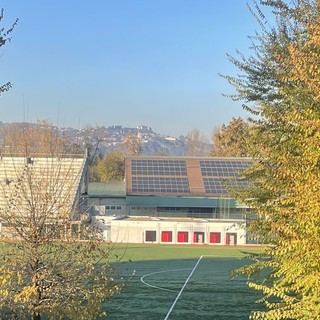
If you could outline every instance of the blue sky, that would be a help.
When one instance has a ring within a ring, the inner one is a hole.
[[[232,117],[247,117],[240,104],[222,96],[222,93],[232,93],[233,89],[218,74],[237,74],[236,70],[227,59],[226,53],[234,54],[237,49],[248,55],[249,37],[257,27],[254,19],[247,9],[245,0],[90,0],[54,0],[0,0],[0,6],[6,11],[1,26],[9,26],[17,16],[19,23],[12,35],[12,42],[0,49],[0,83],[11,81],[14,85],[11,90],[0,97],[0,122],[24,121],[34,122],[38,119],[46,119],[57,125],[80,128],[86,125],[99,126],[121,125],[131,127],[142,125],[151,126],[156,132],[176,136],[185,135],[195,127],[210,138],[214,127],[230,121]]]

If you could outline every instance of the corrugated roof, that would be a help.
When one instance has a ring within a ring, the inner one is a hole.
[[[89,183],[88,188],[88,194],[91,196],[114,196],[125,197],[126,193],[126,186],[124,181],[112,181],[110,182],[101,183],[97,182],[93,182]]]

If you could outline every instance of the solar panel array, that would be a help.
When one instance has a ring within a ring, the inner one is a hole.
[[[248,182],[247,180],[233,179],[210,178],[203,178],[204,187],[206,193],[219,194],[227,194],[228,192],[227,188],[231,188],[235,189],[248,186]]]
[[[185,160],[176,160],[154,159],[149,159],[145,160],[132,160],[132,175],[138,175],[167,176],[186,176],[187,174],[186,169],[186,165]]]
[[[240,173],[251,165],[253,161],[242,161],[226,160],[211,159],[209,160],[200,160],[201,173],[203,177],[204,188],[206,193],[219,194],[228,194],[227,187],[237,188],[245,186],[249,183],[245,180],[235,179]]]
[[[161,192],[162,193],[190,193],[187,175],[186,164],[185,160],[157,159],[140,159],[138,160],[132,160],[131,164],[132,184],[132,192],[155,193]]]
[[[141,159],[131,159],[131,192],[142,193],[171,193],[186,194],[191,192],[192,188],[192,180],[188,181],[195,178],[194,174],[197,172],[198,178],[202,180],[203,186],[202,193],[213,194],[221,196],[228,193],[227,186],[240,187],[247,184],[247,182],[236,178],[240,172],[252,164],[252,160],[244,159],[239,160],[235,159],[223,159],[219,158],[192,160],[186,159],[173,159],[155,158],[151,159],[141,158]],[[188,168],[192,171],[193,177],[188,176]],[[197,186],[197,192],[199,192],[198,184]]]
[[[189,188],[188,179],[179,177],[132,177],[132,192],[149,192],[154,193],[152,192],[171,193],[188,193],[190,192]]]
[[[200,160],[200,164],[202,176],[206,176],[227,177],[233,177],[237,175],[242,171],[248,167],[251,163],[247,161],[241,161],[221,160]]]
[[[203,178],[204,187],[206,192],[206,193],[219,194],[226,194],[227,192],[227,190],[223,187],[220,179],[218,178]]]

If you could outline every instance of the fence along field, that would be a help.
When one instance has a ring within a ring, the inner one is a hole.
[[[259,308],[255,301],[260,298],[255,291],[250,290],[246,285],[246,279],[242,278],[230,279],[230,272],[248,262],[247,260],[239,259],[243,255],[239,249],[234,247],[226,248],[227,247],[145,246],[127,246],[125,254],[122,265],[122,270],[125,277],[132,276],[127,286],[120,295],[105,303],[108,314],[106,319],[161,320],[217,319],[221,320],[234,319],[248,319],[251,310]],[[131,263],[126,259],[132,259]],[[253,251],[258,249],[247,249]]]

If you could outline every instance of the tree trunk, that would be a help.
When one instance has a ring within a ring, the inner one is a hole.
[[[41,315],[39,313],[35,313],[35,311],[33,315],[33,320],[41,320]]]

